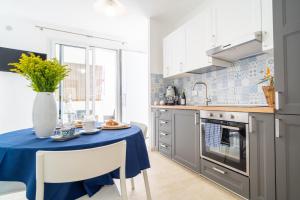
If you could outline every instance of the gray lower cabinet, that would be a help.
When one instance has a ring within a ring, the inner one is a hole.
[[[276,129],[276,182],[277,200],[300,200],[300,116],[292,115],[276,115],[276,121],[275,125]]]
[[[157,114],[155,126],[157,142],[158,144],[158,149],[161,154],[171,159],[172,157],[172,115],[173,111],[169,109],[156,109],[156,114]]]
[[[202,158],[201,165],[201,174],[210,179],[227,188],[248,199],[249,197],[249,178],[245,176],[233,171],[206,160]]]
[[[274,37],[274,63],[275,85],[277,93],[277,101],[276,99],[278,113],[283,114],[300,114],[300,94],[299,89],[300,81],[299,77],[300,71],[299,62],[300,64],[300,55],[299,57],[300,47],[300,0],[273,0],[273,7]]]
[[[172,159],[190,168],[195,171],[200,172],[200,133],[199,128],[200,130],[199,119],[199,111],[181,110],[173,110],[173,122],[172,155]]]
[[[249,116],[249,127],[250,167],[250,200],[275,200],[276,193],[275,189],[275,137],[274,114],[250,113]]]

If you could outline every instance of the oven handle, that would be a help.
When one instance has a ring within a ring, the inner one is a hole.
[[[241,128],[229,126],[221,125],[221,128],[226,129],[234,130],[239,131],[240,129]]]
[[[212,169],[217,172],[222,174],[226,174],[226,172],[215,167],[212,168]]]

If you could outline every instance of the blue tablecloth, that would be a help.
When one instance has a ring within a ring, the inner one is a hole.
[[[82,135],[76,139],[64,142],[55,142],[50,139],[38,139],[34,134],[32,129],[28,129],[20,130],[0,135],[0,181],[18,181],[26,184],[26,197],[31,200],[35,199],[36,183],[35,168],[36,152],[39,150],[48,150],[52,151],[63,150],[73,150],[91,148],[107,145],[123,140],[127,140],[126,167],[126,177],[129,178],[133,177],[140,173],[140,171],[150,167],[147,151],[143,135],[141,131],[138,127],[134,126],[128,129],[103,131],[94,135]],[[45,186],[45,199],[54,200],[69,200],[77,198],[86,194],[92,195],[98,191],[103,185],[109,185],[113,184],[112,178],[119,178],[118,170],[106,175],[87,180],[69,183],[58,184],[46,183]],[[86,168],[81,170],[89,170],[89,166],[86,166]],[[98,162],[104,162],[106,161],[100,160]]]

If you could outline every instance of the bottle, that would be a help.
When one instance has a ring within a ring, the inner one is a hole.
[[[180,96],[180,105],[186,105],[186,98],[184,90]]]

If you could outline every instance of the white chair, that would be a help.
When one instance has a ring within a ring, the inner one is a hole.
[[[44,183],[57,183],[72,182],[89,179],[95,177],[106,174],[119,168],[120,172],[121,200],[127,200],[127,195],[125,173],[126,149],[126,141],[122,141],[117,143],[101,147],[89,149],[69,151],[38,151],[36,155],[36,200],[44,200]],[[105,187],[99,191],[100,194],[103,189],[106,192],[114,191],[104,189]]]
[[[26,185],[24,183],[20,182],[1,181],[0,182],[0,200],[3,199],[9,195],[15,195],[13,194],[19,193],[26,190]],[[6,199],[8,199],[7,197]]]
[[[138,127],[141,129],[144,137],[146,140],[147,135],[147,131],[148,129],[147,125],[144,124],[139,122],[130,122],[130,124]]]
[[[145,170],[142,171],[144,179],[144,180],[146,191],[147,196],[147,200],[151,200],[152,199],[151,196],[150,188],[148,178],[147,171]],[[144,137],[145,140],[147,136],[147,131],[148,129],[147,125],[144,124],[139,122],[130,122],[130,124],[138,127],[141,129]],[[135,188],[134,178],[131,178],[131,185],[133,191]]]

